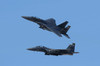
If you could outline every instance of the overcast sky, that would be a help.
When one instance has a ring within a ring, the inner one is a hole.
[[[0,3],[0,46],[0,66],[100,66],[100,1],[98,0],[1,0]],[[60,24],[65,21],[69,21],[68,25],[71,25],[71,27],[69,31],[68,30],[68,35],[69,35],[71,39],[66,38],[65,36],[61,37],[58,36],[51,32],[44,30],[40,29],[38,25],[30,21],[24,19],[20,16],[34,16],[38,17],[42,19],[54,18],[56,21],[56,25]],[[80,52],[79,54],[75,54],[72,56],[67,55],[59,56],[49,56],[43,54],[45,53],[36,52],[32,52],[25,49],[29,48],[41,45],[41,46],[45,46],[49,48],[58,49],[63,49],[67,48],[68,45],[74,43],[72,42],[76,43],[76,47],[75,51]]]

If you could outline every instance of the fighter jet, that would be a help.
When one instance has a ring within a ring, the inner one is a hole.
[[[70,45],[65,49],[51,49],[44,46],[38,46],[31,48],[26,49],[32,51],[44,52],[46,56],[47,55],[52,55],[56,56],[61,55],[73,55],[75,53],[80,53],[78,52],[74,52],[75,48],[75,43],[74,43]]]
[[[68,24],[68,21],[63,22],[62,24],[56,25],[55,20],[56,19],[51,18],[44,20],[36,17],[30,16],[22,16],[23,18],[31,21],[36,23],[41,27],[38,27],[44,30],[48,30],[47,31],[53,32],[60,37],[62,37],[62,35],[60,34],[62,34],[68,38],[71,38],[67,35],[69,34],[66,34],[69,29],[71,26],[64,27]]]

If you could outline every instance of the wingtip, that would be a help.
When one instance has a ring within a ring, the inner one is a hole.
[[[62,37],[62,35],[59,35],[59,37]]]
[[[69,36],[68,39],[71,39]]]

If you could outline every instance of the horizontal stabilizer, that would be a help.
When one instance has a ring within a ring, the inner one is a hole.
[[[71,38],[67,35],[69,34],[62,34],[65,36],[70,39]]]
[[[65,29],[65,32],[67,32],[70,28],[72,26],[68,25]]]
[[[80,52],[72,52],[76,54]]]

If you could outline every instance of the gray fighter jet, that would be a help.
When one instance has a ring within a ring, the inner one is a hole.
[[[63,55],[73,55],[75,53],[80,53],[78,52],[74,52],[75,48],[75,43],[74,43],[70,45],[65,49],[51,49],[44,46],[37,46],[32,48],[28,48],[27,50],[34,51],[44,52],[46,56],[47,55],[56,55],[54,56]]]
[[[62,34],[68,38],[71,38],[67,35],[69,34],[66,34],[69,29],[71,26],[64,27],[68,24],[68,21],[66,21],[59,25],[56,25],[55,20],[56,19],[51,18],[44,20],[36,17],[30,16],[32,17],[26,16],[21,16],[24,18],[28,20],[32,21],[36,23],[41,27],[38,27],[44,30],[47,30],[53,32],[60,37],[62,37],[62,35],[60,34]]]

